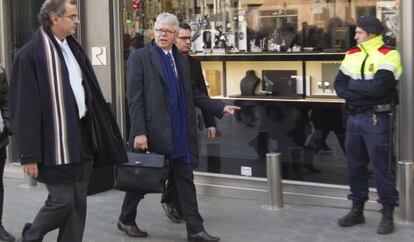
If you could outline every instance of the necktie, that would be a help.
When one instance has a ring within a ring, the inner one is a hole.
[[[169,64],[172,69],[174,72],[175,76],[177,76],[177,74],[176,70],[175,65],[172,54],[170,53],[172,52],[168,52],[167,55],[168,61],[169,59]]]

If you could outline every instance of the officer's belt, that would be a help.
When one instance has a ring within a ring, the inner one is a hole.
[[[394,104],[379,104],[379,105],[360,107],[348,107],[351,113],[352,114],[356,114],[368,112],[382,113],[386,113],[391,112],[394,110],[395,106]]]

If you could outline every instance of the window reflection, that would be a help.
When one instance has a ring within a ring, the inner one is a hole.
[[[355,44],[354,38],[355,20],[361,15],[374,15],[381,19],[387,27],[385,35],[387,44],[394,45],[398,34],[398,3],[394,0],[386,1],[368,0],[364,1],[348,0],[221,0],[197,0],[157,1],[153,0],[139,1],[138,5],[131,0],[125,0],[123,14],[125,39],[126,45],[138,33],[143,36],[146,44],[152,39],[153,26],[156,16],[162,12],[170,12],[176,14],[180,20],[189,22],[193,28],[193,51],[209,53],[214,52],[224,53],[291,52],[309,51],[320,52],[343,52]]]
[[[398,34],[398,1],[354,0],[186,0],[169,1],[141,0],[142,5],[138,8],[133,8],[130,1],[125,1],[124,16],[124,31],[126,52],[136,48],[133,40],[140,39],[140,48],[149,42],[153,36],[153,25],[158,14],[165,11],[176,14],[179,20],[188,22],[192,28],[192,53],[202,54],[204,70],[209,84],[210,94],[226,96],[221,101],[243,107],[234,116],[217,122],[218,137],[215,142],[209,141],[203,131],[199,132],[199,171],[236,175],[242,174],[241,168],[250,168],[253,177],[266,177],[265,155],[269,152],[280,152],[281,156],[283,178],[287,179],[338,184],[348,184],[343,144],[344,140],[346,113],[341,102],[297,102],[269,101],[265,98],[313,97],[322,99],[336,96],[333,87],[333,81],[337,73],[340,59],[307,60],[299,59],[292,62],[274,59],[272,53],[282,53],[287,55],[292,52],[312,52],[307,56],[319,56],[319,53],[332,53],[324,56],[340,56],[348,49],[356,44],[354,39],[356,19],[361,16],[378,16],[387,28],[384,38],[387,44],[395,45]],[[278,80],[283,71],[288,80],[297,78],[296,86],[303,79],[309,84],[300,92],[298,88],[287,89],[283,92],[266,85],[266,78],[272,73],[279,73]],[[246,71],[254,73],[248,78],[251,83],[247,87],[245,75]],[[223,54],[217,58],[208,54]],[[300,68],[303,60],[306,68]],[[241,97],[255,100],[237,99]],[[227,60],[227,54],[233,54]],[[270,94],[264,97],[263,92]]]
[[[20,0],[10,0],[9,3],[10,8],[11,24],[11,44],[13,52],[12,51],[13,56],[20,48],[30,40],[32,39],[33,35],[40,24],[37,18],[37,15],[44,0],[34,0],[30,1]]]

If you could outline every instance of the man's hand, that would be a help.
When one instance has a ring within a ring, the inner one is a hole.
[[[215,140],[216,136],[216,128],[214,127],[208,127],[207,129],[208,139],[212,141]]]
[[[241,108],[237,106],[227,105],[226,105],[223,110],[224,117],[225,116],[233,115],[235,111],[240,110]]]
[[[23,164],[23,169],[24,173],[32,177],[37,178],[38,176],[38,164],[36,163],[29,163],[27,164]]]
[[[146,135],[137,135],[136,137],[135,135],[134,142],[134,146],[133,146],[135,150],[147,150],[148,148],[147,139]]]

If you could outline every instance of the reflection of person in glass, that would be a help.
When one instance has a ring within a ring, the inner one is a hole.
[[[227,105],[211,99],[206,95],[200,92],[191,82],[191,75],[188,62],[178,51],[174,44],[177,35],[179,24],[175,15],[163,13],[156,18],[154,33],[155,39],[146,47],[133,51],[128,59],[127,74],[127,94],[131,121],[130,140],[135,150],[146,150],[165,155],[169,160],[169,179],[173,179],[176,184],[179,202],[183,218],[186,222],[188,241],[220,241],[218,237],[211,236],[205,231],[202,218],[199,214],[193,172],[193,166],[198,157],[197,148],[197,135],[195,117],[195,105],[218,117],[233,114],[238,107]],[[145,195],[145,191],[126,192],[117,228],[132,237],[148,237],[147,233],[139,229],[136,223],[137,209],[138,204]]]
[[[288,22],[284,19],[282,26],[275,31],[270,37],[269,41],[279,46],[279,50],[282,51],[287,51],[288,49],[293,47],[294,45],[299,43],[299,36],[293,24]]]
[[[337,221],[339,225],[345,227],[363,223],[365,219],[363,214],[364,204],[368,199],[368,161],[372,163],[380,203],[382,204],[382,218],[376,232],[380,234],[387,234],[393,232],[394,228],[393,215],[394,208],[398,206],[399,196],[396,188],[395,165],[393,150],[393,103],[396,97],[396,91],[397,81],[402,72],[399,53],[395,50],[385,45],[382,39],[384,28],[377,18],[370,16],[358,18],[355,39],[359,45],[347,52],[335,81],[335,88],[338,95],[346,100],[346,104],[351,113],[347,122],[345,146],[351,192],[348,197],[352,202],[352,209],[347,215]]]
[[[333,48],[338,47],[333,45],[333,38],[335,34],[336,29],[343,26],[343,21],[338,17],[332,17],[326,20],[325,28],[322,39],[322,48],[324,49],[329,48]]]
[[[307,21],[302,23],[302,28],[299,33],[299,43],[303,48],[307,47],[311,49],[309,50],[319,50],[319,49],[323,34],[323,29],[319,28],[315,25],[308,25]]]

